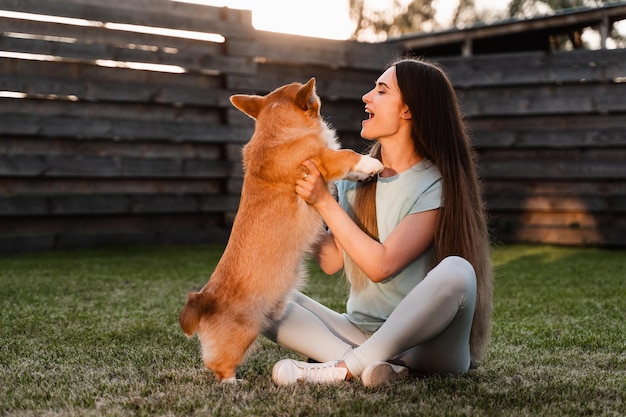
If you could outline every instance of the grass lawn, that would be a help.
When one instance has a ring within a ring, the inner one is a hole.
[[[437,376],[400,382],[378,389],[366,389],[357,381],[334,386],[309,386],[277,387],[269,380],[272,364],[282,358],[296,356],[262,338],[237,375],[247,381],[237,386],[218,384],[201,363],[197,339],[187,340],[178,326],[178,314],[188,292],[203,286],[220,256],[223,247],[198,246],[190,247],[140,247],[8,255],[0,257],[0,416],[112,416],[116,415],[209,416],[626,416],[626,251],[525,246],[505,246],[494,249],[493,257],[496,268],[496,290],[492,341],[486,360],[464,376]],[[332,308],[343,310],[346,287],[340,277],[326,277],[313,267],[307,292]]]

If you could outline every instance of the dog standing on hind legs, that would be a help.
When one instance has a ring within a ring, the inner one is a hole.
[[[295,193],[295,182],[306,174],[301,164],[307,159],[313,161],[327,182],[343,179],[364,180],[381,171],[383,167],[379,160],[346,149],[340,150],[334,131],[324,122],[320,114],[320,101],[315,91],[315,79],[311,78],[306,84],[294,83],[283,86],[265,96],[249,95],[235,95],[230,98],[233,105],[256,121],[254,134],[243,150],[244,180],[239,207],[226,248],[207,284],[198,292],[189,293],[187,301],[180,314],[180,324],[185,334],[190,337],[198,332],[204,365],[214,372],[219,381],[234,382],[236,369],[243,361],[248,350],[265,326],[269,317],[280,318],[290,293],[304,282],[306,257],[323,231],[323,222],[320,215]]]

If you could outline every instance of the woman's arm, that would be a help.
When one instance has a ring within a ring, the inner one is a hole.
[[[334,238],[331,232],[329,232],[324,234],[314,251],[314,258],[322,270],[326,274],[331,275],[341,270],[343,266],[343,250]]]
[[[379,282],[395,274],[404,268],[430,246],[434,239],[438,210],[431,210],[406,216],[398,225],[384,242],[379,242],[371,238],[359,228],[328,191],[321,175],[313,163],[306,160],[303,164],[309,172],[307,179],[301,179],[296,182],[296,193],[321,214],[335,239],[337,251],[342,247],[351,258],[373,282]]]

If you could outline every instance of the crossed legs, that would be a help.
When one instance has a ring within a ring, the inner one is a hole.
[[[274,322],[264,333],[268,338],[287,348],[320,362],[343,360],[351,374],[357,376],[370,364],[379,361],[390,361],[401,364],[417,372],[462,373],[468,371],[470,364],[469,339],[476,297],[476,278],[472,266],[461,257],[448,257],[438,264],[400,303],[381,327],[373,335],[363,332],[349,321],[347,317],[328,308],[300,293],[296,293],[294,298],[288,305],[282,318]]]

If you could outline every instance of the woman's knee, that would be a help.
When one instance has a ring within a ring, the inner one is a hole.
[[[438,278],[446,282],[449,288],[462,292],[475,291],[476,283],[476,275],[473,266],[465,259],[459,256],[450,256],[443,259],[435,268]]]
[[[441,261],[438,266],[445,268],[449,273],[466,278],[475,279],[475,271],[471,263],[464,258],[459,256],[448,256]]]

